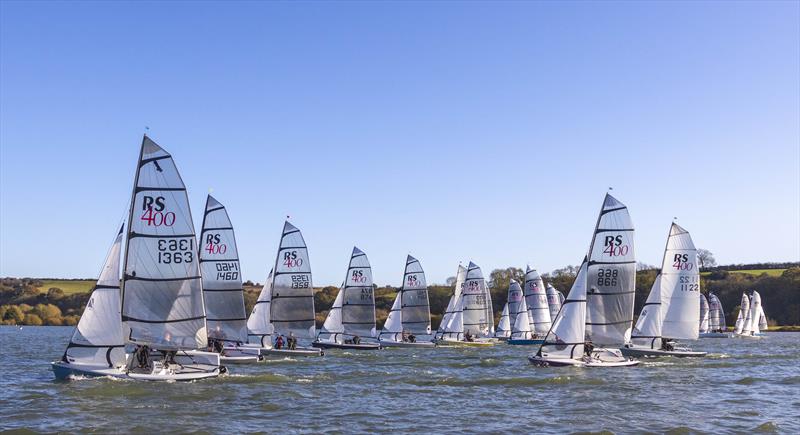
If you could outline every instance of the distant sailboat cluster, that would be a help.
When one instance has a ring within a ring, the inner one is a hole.
[[[609,194],[605,196],[588,250],[566,297],[543,279],[537,270],[528,267],[521,282],[511,279],[499,322],[495,328],[491,291],[478,264],[458,265],[454,287],[437,330],[432,329],[427,281],[420,259],[407,255],[399,288],[383,328],[377,330],[373,276],[367,253],[353,246],[343,281],[321,329],[317,332],[311,264],[302,231],[287,221],[283,227],[274,262],[251,313],[246,312],[238,251],[232,222],[225,206],[210,194],[206,201],[200,235],[196,237],[186,189],[171,155],[145,135],[137,165],[127,222],[119,229],[84,312],[61,359],[51,364],[57,378],[104,376],[146,380],[194,380],[218,376],[227,371],[225,364],[255,363],[276,357],[320,357],[328,349],[374,350],[386,348],[485,347],[501,344],[538,346],[529,359],[535,366],[619,367],[639,364],[638,358],[667,356],[698,357],[706,354],[676,345],[676,340],[728,337],[723,308],[715,293],[701,294],[696,250],[688,231],[672,222],[661,267],[635,325],[634,314],[636,267],[633,224],[626,206]],[[768,326],[758,291],[744,294],[734,333],[741,338],[761,338]]]

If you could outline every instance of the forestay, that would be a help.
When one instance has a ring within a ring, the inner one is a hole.
[[[570,291],[553,323],[552,327],[538,351],[537,356],[544,356],[556,358],[575,359],[581,358],[584,354],[586,307],[587,303],[586,294],[588,267],[588,262],[585,258]]]
[[[541,277],[537,271],[528,267],[525,274],[524,293],[531,323],[531,331],[538,336],[544,336],[549,330],[551,326],[551,319],[545,286]]]
[[[630,340],[632,327],[635,285],[635,268],[634,229],[626,206],[607,193],[599,215],[592,240],[587,271],[587,336],[595,345],[621,345]]]
[[[271,337],[274,331],[270,318],[270,311],[272,288],[273,270],[271,270],[247,321],[248,337],[249,342],[268,348],[271,344]]]
[[[275,334],[286,335],[292,335],[298,337],[315,338],[315,311],[313,293],[312,277],[307,246],[299,229],[286,220],[282,233],[274,268],[270,309],[270,318]]]
[[[661,274],[659,273],[656,277],[646,301],[637,320],[636,325],[633,330],[631,340],[635,345],[655,349],[660,349],[662,345],[661,335],[662,337],[661,290]]]
[[[468,332],[473,335],[486,336],[490,336],[494,327],[494,320],[489,315],[491,312],[491,299],[481,269],[471,261],[468,267],[464,286],[462,292],[463,330],[465,334]]]
[[[209,194],[208,194],[200,238],[200,263],[209,338],[231,342],[243,343],[248,340],[247,324],[238,251],[233,228],[225,207]]]
[[[700,310],[699,287],[699,274],[697,266],[697,253],[690,235],[685,229],[673,223],[670,230],[661,270],[661,309],[663,321],[662,330],[662,337],[693,340],[699,337],[697,314]]]
[[[185,186],[171,156],[145,135],[138,163],[131,203],[123,279],[122,314],[127,340],[140,345],[147,345],[160,350],[183,350],[203,348],[207,345],[206,323],[201,280],[197,256],[196,236]]]
[[[506,338],[510,337],[511,331],[510,317],[509,308],[509,303],[507,302],[502,310],[501,315],[496,331],[495,336],[499,338]]]
[[[709,305],[705,295],[700,294],[700,310],[699,333],[707,333],[709,330],[710,321],[709,312]]]
[[[560,292],[555,289],[552,285],[548,283],[546,287],[546,292],[548,304],[551,320],[555,319],[561,307],[563,296]]]
[[[112,368],[126,363],[120,311],[120,255],[124,229],[120,228],[119,232],[108,254],[98,279],[62,359],[69,363]]]
[[[345,335],[376,337],[375,316],[375,307],[371,266],[365,253],[354,246],[350,259],[343,291],[342,308],[342,321]]]
[[[709,293],[708,301],[709,307],[709,327],[712,332],[719,332],[724,331],[727,327],[721,302],[715,294]]]
[[[415,334],[431,334],[429,297],[424,272],[419,261],[410,255],[407,256],[402,287],[400,291],[402,296],[402,328],[405,332]]]

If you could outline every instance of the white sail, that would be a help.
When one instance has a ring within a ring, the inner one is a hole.
[[[245,343],[248,337],[246,316],[238,251],[233,228],[225,207],[209,194],[208,194],[200,237],[200,264],[207,321],[208,338],[237,343]]]
[[[557,292],[559,299],[559,304],[562,305],[563,305],[565,298],[564,294],[559,291],[557,291]]]
[[[709,309],[709,327],[711,332],[724,332],[727,328],[723,308],[719,299],[714,293],[709,293],[708,299]]]
[[[746,293],[743,293],[740,306],[740,310],[738,316],[735,326],[735,334],[749,334],[750,329],[747,324],[749,320],[750,300]]]
[[[495,336],[499,338],[506,338],[510,337],[511,331],[510,317],[509,308],[509,303],[507,302],[502,310],[500,319],[498,325],[496,329]]]
[[[371,266],[365,253],[354,246],[348,268],[343,291],[342,310],[342,322],[345,334],[352,335],[376,337],[375,316],[375,307]]]
[[[552,285],[548,283],[546,287],[546,292],[548,304],[551,320],[555,318],[559,311],[560,310],[563,298],[563,295],[555,289]]]
[[[660,349],[662,344],[661,336],[662,336],[661,290],[661,273],[656,277],[646,301],[642,308],[641,312],[632,333],[631,342],[638,346],[645,347],[649,347],[653,349]]]
[[[584,353],[584,347],[586,327],[585,321],[587,300],[586,295],[586,288],[588,269],[588,262],[585,258],[570,291],[552,325],[551,329],[537,352],[537,356],[544,357],[572,359],[580,359]]]
[[[206,322],[195,232],[185,186],[171,156],[145,135],[143,141],[134,184],[129,220],[123,279],[122,306],[122,318],[128,341],[140,345],[147,345],[162,351],[205,348],[207,344]]]
[[[507,303],[509,310],[509,319],[510,325],[514,325],[518,314],[522,305],[522,302],[525,297],[522,288],[517,281],[512,279],[510,282],[508,290]]]
[[[461,296],[463,310],[463,326],[465,335],[468,331],[471,335],[487,337],[491,335],[494,328],[494,320],[488,315],[491,311],[491,300],[488,289],[480,268],[472,262],[470,262]]]
[[[120,314],[120,256],[123,237],[123,229],[121,228],[108,254],[98,280],[71,338],[62,360],[69,363],[103,367],[117,367],[125,364],[124,338]]]
[[[757,291],[753,291],[751,298],[751,307],[750,311],[751,315],[751,321],[750,325],[751,329],[751,334],[756,335],[760,334],[760,324],[759,319],[762,314],[761,299],[760,295]]]
[[[709,305],[705,295],[700,294],[700,310],[699,333],[707,333],[709,330],[710,324],[709,309]]]
[[[270,318],[276,334],[291,335],[298,337],[313,338],[315,334],[315,314],[312,278],[307,246],[299,229],[286,220],[282,233],[277,256],[275,261],[270,308]]]
[[[699,338],[699,325],[696,317],[700,310],[700,282],[697,264],[697,253],[690,235],[685,229],[673,223],[670,230],[661,270],[661,311],[663,320],[662,329],[662,336],[675,339],[688,339],[693,340]]]
[[[273,275],[273,270],[271,270],[247,321],[248,337],[248,342],[259,345],[263,347],[271,347],[271,337],[274,331],[270,318],[270,311]]]
[[[343,341],[341,334],[344,334],[344,328],[342,322],[342,308],[344,292],[343,291],[344,285],[342,285],[339,290],[332,306],[327,315],[324,323],[320,331],[320,337],[325,338],[332,342],[342,343]],[[324,335],[327,337],[322,337]]]
[[[759,309],[759,317],[758,326],[760,331],[765,331],[768,329],[768,325],[766,317],[763,309],[763,305],[761,305]]]
[[[393,304],[382,329],[379,335],[380,340],[401,342],[404,330],[402,309],[401,304],[402,292],[398,291]]]
[[[430,308],[428,291],[424,272],[419,261],[410,255],[408,255],[406,261],[403,282],[400,292],[402,296],[402,328],[405,332],[413,334],[431,334]]]
[[[511,336],[511,340],[524,340],[533,339],[534,333],[530,319],[530,310],[528,310],[525,298],[524,297],[519,306],[520,310],[517,314],[515,321],[512,327]]]
[[[631,335],[634,303],[636,265],[634,243],[634,228],[626,206],[607,193],[604,200],[596,225],[590,249],[587,273],[587,336],[595,345],[621,345],[629,341]]]
[[[454,290],[443,318],[440,327],[441,331],[440,338],[451,340],[459,340],[463,335],[463,313],[462,292],[466,279],[467,269],[459,264],[458,268]]]
[[[541,277],[537,271],[528,267],[526,271],[524,287],[525,297],[530,319],[532,326],[532,331],[535,335],[544,336],[549,330],[551,326],[551,319],[545,286]]]

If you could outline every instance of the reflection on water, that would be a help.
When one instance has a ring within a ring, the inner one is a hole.
[[[0,430],[26,428],[37,431],[78,431],[121,432],[163,430],[219,432],[251,431],[316,433],[321,431],[480,432],[490,431],[549,432],[599,431],[628,432],[761,432],[800,433],[800,333],[773,333],[766,340],[706,339],[693,343],[693,347],[711,352],[707,359],[651,359],[639,367],[613,369],[535,368],[525,358],[535,347],[498,345],[492,348],[389,349],[381,351],[329,351],[325,358],[288,358],[263,364],[230,366],[230,376],[192,383],[151,383],[105,379],[87,379],[70,382],[55,382],[48,363],[62,354],[72,328],[64,327],[0,327],[3,374],[0,378]]]

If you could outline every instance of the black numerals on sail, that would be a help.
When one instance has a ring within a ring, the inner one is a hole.
[[[698,292],[700,291],[699,287],[699,283],[697,281],[697,276],[679,276],[680,289],[681,291],[694,292]]]
[[[291,275],[291,288],[297,289],[302,288],[309,288],[309,276],[305,274],[301,275]]]
[[[194,238],[186,238],[182,239],[158,239],[158,262],[164,264],[170,264],[191,263],[194,259]]]
[[[360,300],[365,301],[370,301],[372,300],[373,290],[372,288],[361,288]]]
[[[618,283],[618,270],[614,268],[608,268],[604,269],[602,268],[598,270],[597,281],[597,286],[606,287],[616,287]]]
[[[230,281],[237,280],[239,276],[239,264],[235,260],[230,262],[217,262],[215,263],[217,274],[216,279],[219,281]]]

